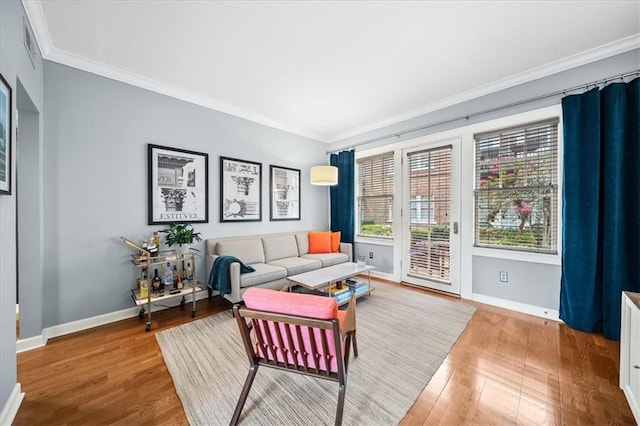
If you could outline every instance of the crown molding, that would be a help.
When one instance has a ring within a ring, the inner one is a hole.
[[[111,66],[52,47],[48,55],[45,59],[101,76],[171,97],[210,109],[244,119],[263,125],[322,142],[322,136],[311,133],[255,114],[240,108],[235,107],[205,96],[194,93],[171,85]]]
[[[23,7],[33,31],[37,43],[43,59],[46,59],[53,47],[49,30],[44,14],[40,0],[22,0]]]
[[[416,108],[381,121],[364,126],[327,138],[328,143],[336,142],[408,120],[419,116],[506,89],[593,62],[625,52],[640,48],[640,33],[628,37],[549,63],[483,86]]]
[[[318,141],[332,143],[340,141],[420,116],[435,111],[541,78],[618,54],[640,48],[640,33],[594,48],[506,78],[435,102],[430,103],[383,120],[363,126],[329,137],[300,129],[260,116],[240,108],[130,72],[55,48],[53,45],[40,0],[21,0],[32,28],[43,58],[55,62],[125,83],[214,110],[251,121],[256,123]]]
[[[21,0],[27,16],[31,25],[43,59],[55,62],[145,89],[207,108],[251,121],[259,124],[318,141],[323,141],[323,136],[287,125],[255,114],[240,108],[229,105],[211,98],[182,89],[130,72],[95,61],[54,47],[51,38],[40,0]]]

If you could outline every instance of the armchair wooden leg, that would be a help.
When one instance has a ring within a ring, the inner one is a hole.
[[[353,343],[354,356],[357,357],[358,355],[356,336],[356,301],[355,292],[353,292],[347,308],[344,320],[344,328],[348,336],[350,336]]]
[[[238,421],[243,408],[247,398],[258,369],[259,364],[255,364],[250,367],[239,399],[234,412],[230,425],[234,426],[238,424]]]
[[[358,357],[358,352],[356,336],[355,330],[352,335],[352,340],[354,355],[354,357]]]
[[[344,405],[346,389],[346,384],[340,384],[338,391],[338,401],[336,413],[335,424],[337,426],[341,426],[342,422]]]

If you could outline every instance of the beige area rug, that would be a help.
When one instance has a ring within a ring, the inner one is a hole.
[[[473,307],[391,285],[376,283],[373,295],[357,300],[357,334],[359,357],[350,360],[343,421],[343,425],[393,425],[399,423],[424,389],[475,311]],[[231,418],[247,374],[249,365],[235,321],[228,311],[161,332],[156,335],[168,368],[190,424],[195,425],[228,425]],[[245,425],[329,425],[334,423],[337,400],[337,383],[260,367],[239,422]]]

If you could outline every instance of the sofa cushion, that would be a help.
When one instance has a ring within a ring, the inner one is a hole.
[[[340,252],[340,247],[341,233],[342,232],[338,231],[336,232],[332,232],[331,237],[331,252],[336,253]]]
[[[300,257],[307,259],[319,260],[322,264],[323,268],[324,267],[330,266],[346,262],[348,262],[349,258],[348,254],[342,253],[326,253],[322,254],[306,254]]]
[[[240,288],[248,287],[287,277],[287,272],[286,268],[274,265],[270,265],[263,263],[255,263],[250,265],[255,269],[255,272],[240,274]]]
[[[265,238],[262,240],[264,249],[265,262],[268,263],[274,260],[298,256],[298,249],[295,237],[294,235],[282,236],[269,238]]]
[[[309,232],[309,253],[331,253],[331,234],[330,230],[325,232]]]
[[[287,275],[289,276],[306,272],[313,270],[319,269],[323,266],[322,262],[318,259],[309,259],[296,256],[282,259],[275,260],[268,263],[269,265],[273,265],[283,267],[287,269],[288,273]]]
[[[308,233],[306,232],[299,232],[301,233],[296,233],[295,236],[297,242],[298,250],[298,255],[308,254],[309,250],[309,244]]]
[[[228,255],[236,257],[246,264],[261,263],[265,262],[263,245],[261,239],[238,239],[240,240],[220,241],[217,245],[217,255]]]

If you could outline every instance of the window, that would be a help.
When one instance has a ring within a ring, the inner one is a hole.
[[[433,196],[425,196],[417,195],[411,197],[410,204],[411,223],[435,223],[435,204],[433,200]]]
[[[434,167],[434,158],[427,152],[422,153],[418,153],[412,154],[412,158],[410,164],[410,172],[423,171],[429,170]]]
[[[558,143],[558,118],[475,135],[475,246],[498,248],[545,253],[557,253]]]
[[[357,195],[358,211],[358,236],[393,238],[393,211],[394,161],[393,152],[383,154],[356,160],[358,171],[358,191]]]

